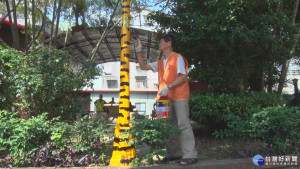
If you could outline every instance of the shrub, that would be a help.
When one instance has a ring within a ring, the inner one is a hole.
[[[85,119],[81,119],[73,124],[69,124],[61,122],[58,123],[53,126],[52,131],[51,137],[52,145],[51,149],[52,153],[49,158],[60,163],[66,163],[70,166],[86,165],[90,163],[103,163],[110,157],[105,154],[109,154],[106,144],[107,140],[104,140],[104,134],[107,134],[112,131],[107,127],[107,122],[102,120],[85,122]]]
[[[85,107],[89,100],[84,100],[79,96],[82,92],[81,89],[85,86],[92,86],[91,80],[99,73],[99,69],[95,69],[96,65],[95,61],[88,60],[81,64],[80,67],[76,64],[73,56],[64,51],[50,48],[42,48],[35,51],[30,51],[27,55],[9,48],[0,50],[0,109],[9,109],[13,104],[18,110],[18,111],[30,116],[36,116],[48,111],[50,119],[53,117],[61,116],[61,119],[71,119],[75,117],[75,113],[82,112],[83,107]]]
[[[43,114],[39,116],[31,118],[27,120],[21,119],[16,117],[16,114],[11,114],[5,111],[0,111],[0,131],[1,129],[0,138],[0,146],[2,147],[0,150],[9,152],[10,156],[14,158],[15,163],[25,165],[32,163],[30,157],[34,152],[38,150],[40,146],[45,144],[50,139],[51,121],[47,121],[46,118],[47,114]]]
[[[221,94],[219,95],[211,93],[195,93],[191,95],[190,102],[190,109],[191,119],[195,121],[195,122],[203,127],[205,132],[211,133],[214,131],[222,129],[227,128],[228,116],[232,114],[242,118],[246,117],[250,114],[252,110],[258,108],[262,108],[272,106],[276,106],[280,104],[280,95],[276,94],[256,93],[231,94]]]
[[[0,154],[4,154],[8,155],[11,164],[18,166],[26,166],[31,165],[39,166],[43,165],[52,166],[56,165],[71,166],[85,165],[91,163],[103,163],[110,157],[105,154],[109,154],[106,144],[106,140],[103,139],[105,134],[110,132],[105,122],[100,120],[87,122],[83,119],[73,124],[69,124],[64,122],[59,122],[58,118],[52,120],[48,120],[47,114],[44,114],[29,118],[28,121],[17,116],[16,113],[12,113],[5,111],[0,111]]]
[[[178,127],[170,125],[169,122],[170,119],[166,118],[161,118],[159,119],[154,120],[148,119],[133,119],[132,122],[133,127],[129,132],[134,135],[134,139],[133,144],[137,147],[145,145],[147,145],[150,147],[150,151],[145,154],[146,159],[147,157],[147,162],[148,164],[152,164],[154,163],[153,158],[155,155],[158,159],[160,155],[165,155],[165,153],[162,149],[166,145],[165,141],[173,136],[179,135],[180,131]]]
[[[287,152],[288,145],[294,144],[295,148],[300,140],[300,108],[296,107],[289,108],[284,106],[280,106],[276,107],[271,107],[260,109],[253,110],[253,113],[244,119],[238,116],[231,114],[227,116],[228,120],[227,124],[228,128],[223,130],[217,131],[213,134],[217,137],[227,137],[231,138],[236,137],[241,137],[246,139],[259,140],[267,143],[269,147],[283,152]],[[294,153],[298,150],[294,149],[293,152],[288,153]]]

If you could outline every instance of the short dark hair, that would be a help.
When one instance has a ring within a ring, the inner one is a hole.
[[[167,34],[165,35],[157,35],[158,39],[161,40],[159,39],[164,39],[165,42],[169,42],[170,41],[172,45],[173,48],[175,45],[175,41],[172,35],[171,34]]]

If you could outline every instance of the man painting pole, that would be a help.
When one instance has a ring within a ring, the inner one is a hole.
[[[159,35],[157,36],[160,41],[159,45],[159,49],[163,54],[164,57],[156,62],[149,63],[145,63],[142,56],[142,45],[139,39],[135,40],[135,47],[138,58],[138,61],[142,70],[151,70],[158,73],[159,82],[157,100],[162,97],[167,97],[169,101],[169,108],[171,123],[171,125],[178,126],[182,131],[181,136],[175,136],[169,139],[166,146],[167,153],[163,160],[164,162],[171,161],[180,160],[181,158],[180,166],[187,166],[195,163],[198,161],[197,157],[197,153],[195,149],[195,139],[190,122],[189,115],[189,106],[188,102],[189,98],[188,69],[188,64],[185,58],[180,54],[173,51],[175,41],[171,35],[161,36]]]
[[[129,89],[129,67],[130,45],[129,19],[130,13],[130,0],[123,0],[122,7],[122,18],[121,41],[121,45],[120,68],[120,92],[119,97],[120,101],[119,106],[119,113],[115,131],[114,136],[113,150],[112,157],[110,161],[110,166],[130,166],[132,161],[136,156],[135,147],[129,144],[133,142],[133,136],[129,134],[126,130],[130,129],[132,127],[129,123],[130,114],[129,109],[130,111],[130,102],[129,98],[130,94]]]

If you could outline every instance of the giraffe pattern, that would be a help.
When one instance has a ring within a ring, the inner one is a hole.
[[[119,111],[118,118],[114,135],[113,151],[111,160],[110,161],[110,166],[131,166],[131,161],[135,159],[136,155],[135,148],[133,144],[133,135],[129,134],[128,131],[132,126],[129,122],[130,118],[130,105],[129,76],[130,46],[129,16],[130,14],[130,0],[123,0],[122,5],[122,17],[121,40],[121,44],[120,67],[120,88],[119,97],[120,101],[119,106]]]

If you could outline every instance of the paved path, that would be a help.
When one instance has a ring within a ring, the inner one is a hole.
[[[255,166],[252,161],[252,159],[232,159],[230,160],[207,160],[199,161],[198,163],[185,167],[181,167],[177,164],[179,163],[169,164],[164,164],[149,166],[126,167],[111,167],[107,166],[103,167],[99,166],[91,167],[80,167],[62,168],[55,168],[57,169],[183,169],[181,168],[188,169],[262,169],[269,168],[267,169],[274,168],[278,169],[280,168],[284,168],[284,167],[282,166],[277,167],[273,166]],[[51,167],[39,168],[30,167],[26,168],[17,168],[20,169],[56,169],[54,168],[56,167]],[[286,168],[284,169],[300,169],[300,166],[296,166],[292,167],[285,167]]]

